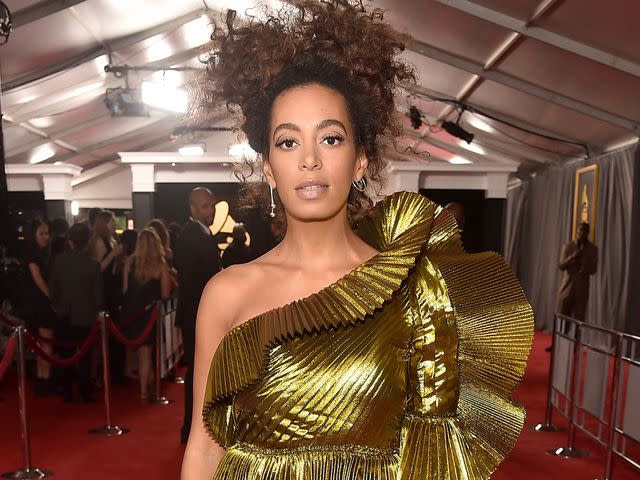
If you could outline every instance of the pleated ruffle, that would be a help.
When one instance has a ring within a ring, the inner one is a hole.
[[[249,480],[345,480],[395,480],[398,461],[397,453],[381,451],[369,448],[344,446],[340,448],[305,447],[297,449],[265,449],[240,443],[228,448],[216,472],[214,480],[238,479]]]
[[[533,312],[513,272],[496,253],[465,254],[460,244],[455,225],[449,215],[436,215],[426,255],[444,280],[454,310],[458,343],[459,398],[455,415],[448,417],[408,414],[404,421],[401,436],[401,461],[398,478],[404,480],[475,480],[488,479],[513,447],[523,427],[525,416],[525,410],[512,400],[512,392],[523,377],[533,337]]]
[[[268,352],[278,343],[306,334],[354,324],[372,314],[388,301],[402,284],[415,264],[416,258],[427,243],[436,207],[434,203],[419,195],[402,192],[385,198],[374,207],[370,216],[362,224],[358,233],[380,253],[329,286],[310,296],[264,313],[253,318],[233,329],[223,338],[212,360],[206,388],[203,416],[206,427],[216,442],[225,447],[232,443],[233,422],[230,407],[234,395],[260,378],[268,362]]]

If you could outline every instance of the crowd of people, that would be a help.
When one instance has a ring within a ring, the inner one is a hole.
[[[246,231],[241,224],[236,226],[229,250],[222,255],[209,229],[213,221],[214,201],[210,190],[198,187],[190,196],[190,218],[184,226],[168,224],[157,217],[139,230],[129,229],[117,233],[116,217],[110,210],[91,209],[87,219],[69,226],[66,220],[59,218],[48,222],[39,218],[32,221],[25,234],[24,269],[22,294],[15,307],[16,316],[23,319],[28,330],[39,337],[42,349],[50,356],[68,358],[75,353],[79,344],[89,337],[100,311],[106,311],[125,336],[132,339],[141,337],[152,313],[147,307],[155,302],[179,296],[179,306],[176,325],[182,328],[186,367],[193,362],[195,313],[201,292],[209,278],[226,266],[251,260],[245,243]],[[101,374],[99,353],[95,345],[94,350],[81,357],[73,367],[59,368],[37,355],[35,361],[35,394],[39,396],[62,395],[65,401],[92,402],[94,388],[100,385]],[[156,335],[152,332],[138,348],[126,347],[113,338],[109,339],[111,382],[118,384],[138,379],[141,399],[149,399],[154,380],[153,355]],[[185,397],[190,400],[190,380],[188,367]],[[188,432],[188,425],[182,430]]]

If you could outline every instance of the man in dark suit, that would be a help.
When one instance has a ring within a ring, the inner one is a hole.
[[[558,312],[581,321],[585,319],[590,286],[590,276],[596,273],[598,258],[597,247],[589,241],[590,227],[588,223],[581,223],[578,228],[576,240],[571,241],[564,245],[562,251],[559,263],[559,267],[563,274],[562,282],[558,298]]]
[[[215,207],[215,199],[210,190],[202,187],[196,187],[189,196],[190,217],[179,236],[174,253],[174,263],[178,271],[179,283],[178,305],[176,315],[176,324],[182,332],[184,355],[187,366],[187,371],[185,379],[185,405],[183,425],[181,431],[181,442],[186,444],[191,426],[193,395],[193,370],[195,347],[195,327],[197,311],[201,295],[206,284],[213,275],[220,271],[221,267],[219,250],[216,242],[209,228],[213,222]]]
[[[88,225],[84,223],[78,223],[69,228],[68,235],[71,251],[59,254],[55,259],[49,281],[50,298],[54,309],[59,319],[59,324],[55,334],[58,338],[75,342],[81,342],[87,338],[103,304],[103,293],[102,274],[99,262],[91,257],[87,251],[90,233]],[[79,394],[81,402],[94,401],[91,397],[90,367],[91,359],[89,354],[85,354],[77,363]],[[72,401],[73,369],[69,367],[64,370],[62,381],[65,401]],[[58,353],[65,358],[75,354],[75,348],[61,347]]]

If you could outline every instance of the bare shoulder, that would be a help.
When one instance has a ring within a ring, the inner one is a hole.
[[[231,266],[223,270],[211,278],[204,289],[200,304],[200,310],[207,311],[214,311],[219,325],[223,326],[225,332],[233,328],[241,321],[243,313],[247,307],[247,303],[253,298],[253,294],[259,286],[263,284],[264,274],[260,259],[252,262]]]

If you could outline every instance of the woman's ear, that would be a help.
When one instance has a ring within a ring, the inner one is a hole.
[[[276,188],[276,183],[271,166],[271,165],[267,157],[263,157],[263,171],[268,183],[272,188]]]
[[[356,161],[354,176],[354,180],[358,180],[364,177],[369,162],[363,147],[363,149],[358,153]]]

